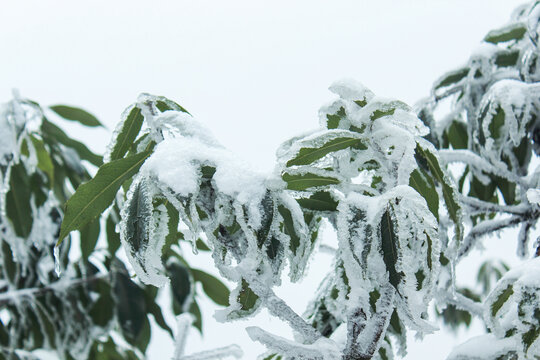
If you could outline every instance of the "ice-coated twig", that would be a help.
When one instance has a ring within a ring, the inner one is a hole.
[[[285,301],[280,298],[269,288],[263,284],[254,277],[250,278],[250,284],[254,292],[260,297],[271,314],[288,323],[292,329],[299,333],[307,343],[313,343],[322,336],[315,328],[308,323],[288,305]]]
[[[327,360],[339,359],[341,352],[338,345],[336,343],[329,339],[322,337],[313,344],[303,344],[293,341],[284,338],[270,333],[258,327],[247,327],[246,330],[248,334],[253,341],[257,341],[264,345],[272,351],[274,351],[280,354],[286,354],[290,357],[296,359]]]
[[[233,357],[238,359],[242,357],[243,353],[239,346],[235,344],[206,351],[196,353],[189,355],[183,355],[189,330],[194,320],[194,316],[188,313],[183,313],[177,317],[177,332],[175,336],[175,351],[172,360],[202,360],[223,359],[229,357]]]
[[[393,306],[395,294],[394,288],[388,285],[381,289],[381,295],[376,305],[377,311],[368,320],[364,309],[359,308],[348,316],[347,327],[347,344],[344,353],[344,360],[370,360],[379,347],[387,328],[394,308]]]
[[[456,292],[453,294],[449,292],[439,288],[436,295],[438,302],[445,304],[453,305],[457,308],[461,310],[467,311],[473,315],[477,316],[481,319],[483,319],[484,311],[482,304],[476,302],[471,299],[466,297],[461,294]]]
[[[177,318],[177,332],[175,336],[175,349],[174,353],[173,360],[179,360],[183,358],[182,356],[184,352],[187,337],[189,329],[192,324],[194,320],[193,316],[188,313],[182,313]]]
[[[189,355],[183,356],[179,358],[174,358],[174,360],[178,359],[179,360],[218,360],[232,357],[238,359],[242,358],[243,352],[239,346],[235,344],[227,346],[218,348],[206,351],[196,353]]]
[[[40,287],[11,290],[0,294],[0,308],[9,303],[14,302],[21,298],[26,297],[30,297],[37,296],[46,292],[51,291],[63,291],[71,287],[93,282],[94,281],[105,278],[110,276],[110,274],[100,274],[84,278],[78,278],[67,281],[60,280],[48,285],[49,286]]]
[[[472,228],[471,230],[465,238],[459,250],[458,256],[458,260],[467,254],[473,247],[477,239],[485,235],[490,234],[503,229],[515,226],[520,223],[524,222],[530,219],[530,217],[520,216],[512,216],[512,217],[501,219],[488,220],[481,223]]]
[[[486,212],[498,212],[507,213],[515,215],[524,215],[531,210],[531,206],[526,204],[514,205],[504,205],[492,203],[484,201],[471,197],[465,196],[460,193],[459,198],[462,204],[464,204],[470,208]]]
[[[338,250],[333,247],[329,246],[329,245],[322,244],[319,246],[319,250],[321,253],[325,253],[331,255],[335,255],[337,251]]]
[[[439,156],[445,163],[460,162],[465,163],[476,168],[481,171],[490,173],[510,180],[526,188],[527,189],[533,187],[526,179],[518,176],[514,173],[500,167],[495,166],[476,154],[469,150],[439,150]]]

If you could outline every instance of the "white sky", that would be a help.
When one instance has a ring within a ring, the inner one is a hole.
[[[318,125],[317,113],[320,106],[333,98],[327,89],[333,81],[345,77],[361,81],[378,95],[398,98],[412,104],[429,93],[431,85],[437,77],[465,62],[486,32],[507,22],[512,9],[522,2],[513,0],[443,0],[271,1],[105,1],[4,1],[0,2],[0,101],[8,101],[12,88],[18,88],[21,94],[45,105],[64,103],[82,106],[96,114],[112,130],[122,110],[142,92],[164,95],[179,102],[208,127],[225,146],[262,169],[272,170],[275,150],[283,140]],[[245,359],[254,359],[264,348],[250,342],[243,329],[252,322],[239,322],[227,325],[216,324],[211,315],[213,306],[203,298],[202,305],[206,307],[204,343],[195,333],[188,342],[187,353],[238,342],[246,352]],[[312,274],[300,285],[287,285],[279,291],[301,312],[330,263],[326,256],[320,253],[311,264]],[[456,340],[447,334],[429,336],[423,344],[411,344],[408,359],[444,359]],[[91,131],[71,126],[71,133],[82,139],[98,152],[103,152],[111,133],[104,130]],[[172,357],[173,345],[169,339],[155,332],[149,359],[159,359]],[[279,321],[263,314],[256,319],[257,324],[285,337],[290,334]],[[501,253],[515,254],[514,244],[508,236],[491,240]],[[463,266],[462,275],[471,277],[469,269],[478,261],[476,257]],[[208,268],[209,259],[203,256],[192,260],[201,267]],[[477,323],[474,331],[482,331]]]

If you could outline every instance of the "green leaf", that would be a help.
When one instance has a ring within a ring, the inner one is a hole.
[[[460,81],[468,75],[470,69],[468,68],[463,68],[449,72],[436,82],[434,86],[434,89],[438,89],[454,84],[458,83]]]
[[[32,210],[30,202],[31,198],[31,193],[29,190],[29,181],[23,164],[19,162],[19,164],[12,166],[9,182],[10,188],[6,196],[6,214],[12,223],[17,236],[26,238],[30,233],[33,223]]]
[[[200,309],[196,301],[193,301],[189,309],[189,313],[190,313],[195,316],[195,320],[193,324],[199,331],[202,335],[202,317]]]
[[[513,293],[513,289],[512,285],[508,285],[508,287],[498,295],[497,299],[491,304],[491,316],[495,316],[501,308],[506,302]]]
[[[285,172],[282,176],[283,180],[287,183],[287,189],[294,190],[305,190],[312,187],[315,187],[331,185],[335,185],[340,183],[339,179],[331,177],[322,176],[315,174],[311,173],[299,174],[292,174]]]
[[[125,235],[130,247],[130,252],[135,256],[141,248],[145,248],[150,240],[150,235],[149,220],[152,216],[152,203],[142,182],[138,182],[133,190],[129,203],[126,203],[127,212],[125,228]]]
[[[340,107],[340,109],[335,113],[337,114],[328,114],[326,115],[327,119],[327,128],[330,129],[334,129],[338,128],[341,119],[346,117],[346,113],[344,107]]]
[[[191,294],[192,290],[192,282],[189,270],[184,266],[178,262],[172,262],[167,265],[168,276],[170,276],[172,295],[174,301],[178,304],[182,311],[184,311],[184,307],[188,298]]]
[[[96,166],[100,166],[103,164],[103,160],[101,156],[95,154],[91,151],[82,143],[71,138],[66,135],[64,131],[57,126],[50,122],[44,118],[41,125],[41,129],[44,141],[50,145],[48,146],[52,146],[56,145],[56,142],[60,143],[75,150],[81,159],[86,160]]]
[[[509,41],[514,40],[518,40],[522,39],[525,34],[527,30],[526,26],[520,22],[516,24],[512,24],[508,26],[501,29],[493,30],[488,33],[484,39],[484,41],[495,44]]]
[[[320,211],[336,211],[338,203],[328,192],[320,191],[316,192],[308,198],[296,199],[300,206],[306,209]]]
[[[457,192],[447,180],[449,178],[445,176],[436,156],[428,150],[424,149],[417,145],[416,150],[416,154],[421,156],[426,162],[433,177],[441,184],[444,201],[450,217],[454,223],[457,240],[461,241],[463,237],[463,231],[460,213],[461,210],[459,205],[456,201],[457,196]]]
[[[287,167],[298,165],[308,165],[332,152],[349,148],[364,150],[368,148],[366,146],[362,140],[354,137],[339,137],[326,142],[319,147],[312,148],[314,147],[301,148],[295,157],[287,162]]]
[[[90,310],[89,315],[94,323],[97,325],[104,327],[111,321],[113,320],[114,301],[111,295],[111,286],[108,280],[100,280],[96,282],[96,289],[99,294],[99,297]]]
[[[80,240],[81,256],[83,260],[87,261],[88,257],[94,250],[98,240],[100,231],[100,224],[99,219],[95,219],[95,220],[87,224],[80,229]]]
[[[383,254],[383,258],[386,268],[389,273],[389,280],[391,285],[398,290],[398,285],[402,279],[402,274],[397,272],[396,265],[398,258],[398,249],[397,244],[398,240],[394,228],[394,224],[389,211],[387,210],[382,216],[380,225],[381,247]]]
[[[508,67],[515,66],[517,63],[520,54],[519,50],[515,50],[517,51],[501,51],[496,54],[495,59],[495,64],[500,67]]]
[[[144,118],[139,107],[133,107],[127,116],[122,125],[122,127],[116,137],[113,149],[112,148],[110,159],[114,160],[122,158],[127,152],[135,141],[139,133],[143,123]]]
[[[152,314],[157,324],[163,329],[169,333],[172,338],[173,336],[173,332],[166,322],[162,313],[161,308],[159,305],[157,305],[155,301],[152,300],[147,302],[147,307],[148,311]]]
[[[54,167],[51,158],[49,154],[45,148],[43,141],[31,135],[30,136],[31,140],[35,149],[38,162],[37,167],[46,173],[49,178],[50,185],[54,180]]]
[[[241,289],[237,298],[238,303],[241,305],[241,310],[246,311],[250,313],[255,310],[256,305],[259,298],[251,289],[246,281],[242,278]]]
[[[278,205],[278,211],[283,218],[282,229],[283,233],[284,233],[290,237],[290,242],[289,247],[293,254],[296,255],[296,251],[300,245],[301,238],[298,236],[294,227],[294,222],[290,210],[282,205]]]
[[[409,185],[413,188],[425,199],[429,209],[433,214],[438,222],[439,218],[438,212],[439,206],[439,198],[433,179],[420,168],[416,168],[410,175]]]
[[[146,151],[127,158],[116,160],[101,166],[93,179],[79,187],[73,196],[66,203],[64,219],[61,226],[61,230],[58,245],[64,237],[72,231],[80,228],[102,213],[112,202],[115,198],[116,194],[123,182],[135,175],[146,159],[151,153],[151,151]]]
[[[461,121],[453,120],[450,126],[448,127],[447,132],[448,139],[450,144],[452,145],[453,149],[467,149],[468,145],[468,140],[467,125]]]
[[[201,283],[204,291],[208,296],[212,300],[219,305],[225,306],[229,306],[229,297],[230,291],[220,280],[213,276],[200,270],[195,269],[191,269],[191,272],[195,281],[197,281]]]
[[[116,224],[110,215],[107,217],[106,224],[106,232],[107,236],[108,250],[111,255],[114,255],[120,246],[120,237],[118,233],[116,231]]]
[[[114,298],[116,302],[115,309],[122,332],[128,341],[132,343],[138,339],[147,319],[146,314],[146,308],[144,294],[143,290],[132,281],[126,274],[120,273],[116,273],[115,279],[113,286]]]
[[[103,126],[95,116],[84,110],[79,108],[63,105],[56,105],[49,108],[60,116],[65,119],[78,122],[86,126],[92,127]]]
[[[490,133],[492,138],[496,139],[500,138],[500,131],[505,122],[505,113],[502,107],[498,107],[495,115],[491,120],[488,127]]]

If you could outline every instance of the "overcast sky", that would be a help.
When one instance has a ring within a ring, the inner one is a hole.
[[[11,98],[11,89],[17,88],[22,95],[46,105],[61,103],[79,105],[96,114],[112,130],[122,111],[142,92],[164,95],[178,102],[209,127],[222,144],[262,169],[272,170],[275,150],[283,140],[318,125],[318,108],[332,99],[327,87],[337,79],[352,78],[362,82],[378,95],[398,98],[410,104],[429,94],[431,84],[443,73],[464,63],[487,31],[505,23],[514,7],[523,2],[512,0],[469,0],[275,1],[101,1],[3,1],[0,10],[0,99],[5,102]],[[188,343],[188,352],[220,346],[236,341],[246,350],[245,359],[254,359],[264,348],[250,342],[243,329],[252,322],[238,322],[231,325],[218,325],[212,318],[212,309],[205,312],[206,334],[202,342],[195,332]],[[286,285],[281,291],[300,313],[331,260],[320,253],[311,264],[312,274],[300,285]],[[445,334],[429,337],[424,345],[412,344],[407,359],[444,359],[455,340]],[[87,142],[95,150],[102,153],[111,134],[106,130],[83,130],[72,125],[71,133]],[[172,354],[172,341],[156,332],[151,345],[151,359],[169,358]],[[284,336],[291,334],[280,322],[263,313],[256,320],[258,325]],[[501,239],[492,241],[504,252],[515,253],[514,244],[503,235]],[[209,258],[204,256],[191,260],[208,269]],[[203,299],[203,306],[211,306],[210,302]]]

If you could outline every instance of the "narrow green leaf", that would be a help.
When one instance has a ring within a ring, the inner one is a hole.
[[[147,319],[146,314],[146,307],[143,290],[132,281],[126,274],[120,273],[116,273],[113,285],[114,298],[116,302],[115,309],[122,332],[128,341],[133,342],[137,340],[143,329],[145,319]]]
[[[320,211],[336,211],[338,203],[328,192],[320,191],[316,192],[308,198],[296,199],[300,206],[306,209]]]
[[[64,219],[62,223],[58,244],[72,231],[80,228],[102,213],[113,201],[122,183],[133,176],[139,169],[146,159],[151,153],[151,151],[146,151],[127,158],[116,160],[101,166],[93,179],[79,187],[73,196],[66,203]]]
[[[254,310],[258,300],[258,296],[253,292],[246,281],[242,278],[241,290],[237,298],[238,303],[241,304],[241,310],[251,312]]]
[[[96,166],[100,166],[103,164],[103,160],[101,156],[95,154],[91,151],[82,143],[71,138],[67,136],[63,130],[46,119],[44,118],[41,125],[41,129],[44,141],[51,146],[56,145],[56,142],[60,143],[65,146],[69,147],[76,151],[80,158],[89,162]]]
[[[120,246],[120,237],[118,233],[116,231],[116,224],[110,215],[109,217],[108,215],[106,222],[106,232],[107,236],[108,250],[111,255],[114,255]]]
[[[367,149],[366,145],[364,144],[362,140],[354,137],[339,137],[326,142],[319,147],[312,148],[314,147],[301,148],[294,158],[287,162],[288,167],[296,165],[308,165],[332,152],[349,148],[359,149],[362,150]]]
[[[294,190],[305,190],[312,187],[315,187],[331,185],[335,185],[340,183],[339,179],[331,177],[317,175],[312,173],[298,174],[292,174],[285,172],[282,176],[283,180],[287,183],[287,189]]]
[[[501,29],[493,30],[488,33],[484,39],[484,41],[495,44],[509,41],[514,40],[518,40],[522,39],[525,34],[527,30],[526,26],[520,22],[516,24],[512,24],[508,26]]]
[[[508,67],[515,66],[517,63],[520,54],[519,50],[514,50],[516,51],[501,51],[496,54],[495,59],[495,64],[500,67]]]
[[[289,248],[295,256],[297,250],[300,245],[301,238],[298,236],[294,227],[294,222],[290,210],[282,205],[278,205],[278,211],[283,218],[283,222],[282,231],[290,237],[290,241]]]
[[[229,306],[229,297],[230,291],[220,280],[213,276],[207,273],[200,270],[195,269],[191,269],[191,272],[195,281],[197,281],[201,283],[204,291],[209,298],[219,305],[224,306]]]
[[[78,122],[86,126],[92,127],[103,126],[95,116],[84,110],[79,108],[63,105],[56,105],[49,108],[60,116],[65,119]]]
[[[51,158],[49,154],[45,148],[43,141],[31,135],[30,136],[31,140],[35,149],[38,162],[37,167],[46,173],[49,178],[50,185],[54,180],[54,167]]]
[[[508,286],[505,290],[500,293],[496,300],[492,303],[491,308],[491,316],[495,316],[501,308],[506,302],[513,293],[513,289],[512,285],[508,285]]]
[[[491,120],[488,127],[490,133],[492,138],[497,139],[499,139],[501,135],[500,131],[505,122],[505,113],[502,107],[498,107],[496,113]]]
[[[152,217],[152,211],[153,211],[151,199],[150,199],[145,187],[142,182],[136,184],[128,203],[126,203],[127,213],[125,229],[125,235],[130,247],[130,251],[135,258],[140,249],[144,249],[150,241],[150,232],[149,221]],[[142,262],[138,261],[139,264],[144,267]]]
[[[426,162],[433,177],[441,184],[444,201],[450,217],[454,223],[457,240],[461,241],[463,237],[463,232],[462,223],[460,215],[460,205],[456,202],[457,192],[447,181],[448,178],[445,176],[436,156],[426,149],[423,149],[417,144],[416,154],[421,156]]]
[[[381,247],[383,254],[383,258],[386,268],[389,273],[389,280],[391,285],[398,290],[398,285],[402,279],[402,274],[397,272],[396,265],[398,258],[398,254],[397,237],[395,233],[393,221],[388,210],[382,216],[380,225]]]
[[[202,315],[199,307],[195,300],[194,302],[193,300],[189,309],[189,313],[190,313],[195,316],[195,320],[193,324],[199,331],[202,335]]]
[[[191,296],[192,288],[192,282],[189,270],[184,266],[178,262],[172,262],[167,265],[167,272],[170,277],[171,284],[172,296],[174,300],[178,305],[182,311],[184,311],[184,307],[188,298]]]
[[[81,256],[83,260],[87,261],[88,257],[93,251],[97,243],[99,236],[100,231],[100,227],[99,218],[90,222],[80,229],[80,240]]]
[[[433,179],[420,168],[416,168],[410,175],[409,185],[413,188],[425,199],[429,209],[433,214],[438,222],[439,218],[438,212],[439,206],[439,198]]]
[[[140,108],[135,106],[129,113],[124,121],[121,129],[116,137],[113,149],[112,148],[110,159],[114,160],[122,158],[127,152],[135,141],[139,133],[143,123],[144,119]]]
[[[33,223],[32,210],[30,202],[31,198],[31,193],[29,190],[29,179],[23,164],[19,162],[19,164],[12,166],[9,182],[10,187],[8,192],[6,195],[6,214],[12,223],[17,236],[26,238],[30,233]]]
[[[450,72],[446,74],[439,80],[435,83],[434,88],[434,89],[438,89],[457,83],[467,76],[469,72],[470,68],[460,68],[462,69],[455,70]]]
[[[448,128],[447,130],[447,134],[449,142],[452,145],[453,149],[467,149],[468,145],[468,140],[467,125],[460,121],[454,120]]]

